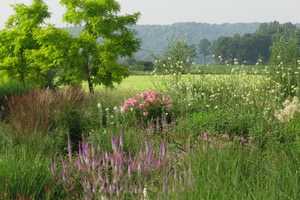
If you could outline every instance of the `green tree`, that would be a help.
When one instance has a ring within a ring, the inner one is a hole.
[[[203,55],[204,61],[204,65],[208,64],[207,63],[207,56],[210,55],[211,51],[211,42],[207,39],[204,39],[200,40],[200,41],[198,45],[198,51],[200,55]]]
[[[224,64],[225,62],[223,61],[227,60],[235,58],[234,57],[233,53],[229,47],[232,46],[233,42],[233,38],[229,37],[225,37],[223,36],[214,41],[213,46],[213,50],[215,57],[215,62],[219,64]]]
[[[173,74],[174,73],[178,74],[179,73],[186,73],[189,69],[194,61],[197,54],[196,51],[196,47],[193,45],[188,45],[187,42],[181,39],[177,38],[173,40],[169,41],[167,46],[164,50],[164,54],[163,52],[164,57],[161,61],[163,65],[158,65],[160,69],[165,71],[165,72]]]
[[[120,82],[128,73],[127,68],[118,64],[117,60],[119,56],[123,57],[131,55],[138,50],[140,43],[139,39],[135,39],[135,32],[129,29],[128,26],[136,24],[140,14],[136,13],[129,15],[120,16],[118,14],[120,10],[120,6],[115,0],[76,0],[61,0],[60,3],[66,7],[66,12],[64,15],[64,21],[75,26],[82,26],[83,28],[82,32],[74,39],[72,47],[73,47],[72,58],[74,58],[73,62],[76,67],[73,71],[72,76],[79,81],[87,80],[90,92],[93,93],[94,89],[94,85],[101,84],[108,86],[113,86],[113,82]]]
[[[46,83],[45,78],[48,71],[44,69],[37,65],[33,65],[29,57],[31,50],[35,50],[40,48],[40,45],[37,41],[35,37],[36,33],[42,30],[42,26],[45,25],[44,20],[50,17],[47,6],[44,4],[42,0],[34,0],[32,4],[28,6],[21,4],[17,4],[13,6],[15,14],[10,17],[6,23],[6,28],[0,31],[0,70],[3,70],[10,78],[22,81],[22,82],[29,81],[42,85]]]

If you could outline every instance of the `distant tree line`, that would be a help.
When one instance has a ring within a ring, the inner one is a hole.
[[[241,37],[238,33],[232,37],[220,37],[214,41],[211,47],[215,62],[219,64],[233,64],[238,61],[241,64],[256,64],[259,60],[259,63],[268,63],[270,59],[271,53],[271,47],[274,41],[283,34],[300,36],[300,30],[296,26],[291,23],[280,24],[279,22],[275,21],[270,23],[262,23],[257,31],[251,34],[245,34]]]
[[[194,60],[199,64],[229,64],[227,65],[236,64],[252,65],[257,64],[265,64],[270,62],[271,54],[271,48],[275,41],[279,39],[283,35],[293,35],[296,37],[300,37],[300,30],[296,27],[298,26],[291,23],[280,24],[279,22],[275,21],[270,23],[264,23],[260,24],[257,30],[252,33],[240,34],[236,34],[232,36],[221,36],[212,41],[210,37],[198,40],[191,43],[191,39],[186,39],[182,36],[178,36],[185,42],[185,46],[189,46],[194,49],[193,54],[196,54]],[[146,59],[142,62],[139,56],[135,56],[122,61],[122,64],[128,66],[130,70],[137,71],[149,71],[153,69],[153,66],[150,61]],[[164,50],[158,55],[153,54],[152,61],[164,54],[165,50],[168,49],[168,43]],[[173,40],[174,38],[170,36],[169,40]],[[142,39],[143,43],[147,43]],[[164,40],[168,42],[168,38]],[[151,51],[150,46],[148,51]]]

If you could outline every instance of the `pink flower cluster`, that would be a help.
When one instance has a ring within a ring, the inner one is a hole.
[[[173,104],[173,103],[172,99],[168,96],[164,96],[160,93],[159,93],[152,91],[145,91],[131,98],[130,98],[124,102],[123,109],[126,110],[130,109],[131,108],[139,109],[145,111],[147,111],[148,108],[156,106],[163,107],[167,109],[168,110],[172,108]],[[144,112],[143,111],[143,115],[147,115],[150,113]]]

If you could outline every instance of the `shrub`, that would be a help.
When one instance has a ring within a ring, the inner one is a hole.
[[[33,86],[29,84],[25,84],[17,81],[13,81],[12,80],[8,81],[4,81],[0,82],[0,121],[4,120],[7,116],[9,112],[8,110],[9,110],[7,106],[7,99],[11,96],[16,95],[20,95],[25,93],[34,88],[33,87]]]
[[[138,116],[138,118],[144,119],[146,121],[145,122],[159,118],[161,118],[163,114],[171,109],[173,105],[173,102],[170,96],[164,96],[160,93],[157,93],[153,91],[145,91],[127,100],[126,100],[121,108],[122,111],[133,110],[135,111]]]
[[[86,120],[84,115],[78,111],[73,109],[69,109],[64,112],[59,120],[60,125],[64,130],[65,132],[69,134],[71,141],[73,151],[74,150],[78,150],[78,144],[80,140],[81,142],[81,136],[84,134],[88,124],[87,125],[87,120]],[[63,137],[66,144],[67,141],[67,136],[65,133]]]
[[[277,119],[282,122],[287,122],[293,119],[295,113],[299,113],[300,111],[300,105],[298,97],[294,97],[292,101],[286,100],[285,101],[283,104],[284,108],[279,110],[275,111],[275,115],[276,119]]]
[[[271,72],[271,76],[272,80],[279,84],[279,90],[281,97],[285,98],[298,95],[300,91],[299,86],[300,88],[300,60],[299,35],[296,33],[286,33],[277,37],[271,48],[271,61],[272,65]]]
[[[206,111],[192,114],[190,117],[185,118],[177,125],[178,131],[184,134],[188,137],[192,136],[196,136],[205,132],[209,131],[214,134],[215,133],[227,134],[231,136],[239,136],[248,137],[251,129],[253,125],[262,119],[257,118],[257,116],[252,114],[242,113],[238,113],[228,110]]]
[[[71,109],[76,108],[82,103],[85,98],[85,94],[81,88],[75,87],[71,87],[56,92],[48,89],[39,90],[31,91],[27,93],[18,95],[14,95],[9,98],[7,102],[9,110],[9,114],[7,118],[8,123],[5,125],[6,129],[2,131],[9,137],[17,139],[21,141],[27,136],[36,134],[41,135],[48,133],[52,130],[55,130],[59,124],[58,121],[64,116],[66,111]]]

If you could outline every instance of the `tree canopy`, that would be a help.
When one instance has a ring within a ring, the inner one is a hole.
[[[93,92],[95,85],[102,84],[106,86],[113,86],[114,82],[120,82],[128,73],[127,68],[118,64],[117,60],[119,57],[130,56],[137,51],[140,45],[140,40],[135,37],[135,32],[127,27],[136,24],[140,14],[138,13],[123,15],[119,15],[120,10],[120,6],[115,0],[61,0],[60,3],[66,7],[66,12],[63,17],[64,21],[75,26],[83,26],[83,31],[77,35],[73,36],[66,30],[59,29],[53,26],[45,23],[45,19],[50,17],[47,6],[42,0],[34,0],[32,4],[28,6],[21,4],[14,5],[15,14],[7,21],[6,28],[0,31],[0,70],[4,70],[11,78],[16,78],[22,81],[28,81],[36,83],[41,86],[47,86],[57,84],[68,84],[81,83],[83,80],[88,82],[90,92]]]
[[[43,69],[34,65],[30,58],[31,56],[30,52],[33,50],[37,50],[41,47],[36,38],[36,33],[42,31],[42,26],[45,25],[45,19],[49,18],[50,14],[47,7],[42,0],[34,0],[30,7],[23,4],[17,4],[13,6],[15,13],[7,20],[6,25],[6,29],[0,30],[0,69],[6,72],[11,78],[19,80],[23,82],[28,80],[40,83],[45,81],[44,77],[45,77],[47,72]]]
[[[78,75],[77,78],[88,81],[90,92],[93,92],[94,85],[101,84],[108,86],[112,86],[113,82],[120,82],[128,73],[127,68],[118,64],[117,60],[119,56],[130,56],[139,49],[140,40],[135,38],[135,32],[126,27],[135,24],[141,14],[137,13],[121,16],[117,14],[120,12],[120,6],[115,0],[93,0],[85,1],[61,0],[60,3],[66,7],[66,12],[64,16],[64,21],[70,24],[83,27],[82,31],[75,40],[78,52],[76,56],[76,63]]]

